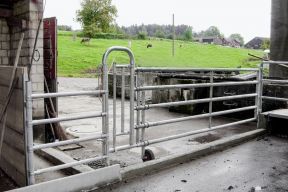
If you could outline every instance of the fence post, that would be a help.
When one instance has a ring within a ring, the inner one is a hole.
[[[117,86],[116,87],[117,81],[116,69],[116,65],[117,64],[113,63],[113,147],[115,150],[116,146],[116,136],[117,132],[116,127],[116,104],[117,104],[116,100],[116,96]]]
[[[33,185],[35,182],[34,172],[34,168],[33,153],[34,155],[33,148],[33,127],[32,123],[33,119],[32,112],[32,96],[31,98],[32,92],[32,88],[31,81],[26,81],[26,122],[27,140],[27,156],[28,164],[27,162],[28,168],[27,166],[28,176],[28,185]]]
[[[102,110],[105,114],[102,118],[102,134],[107,136],[102,142],[102,150],[103,156],[107,156],[106,160],[106,164],[109,165],[109,154],[108,156],[109,150],[109,110],[109,105],[108,101],[109,97],[108,78],[108,67],[105,61],[102,65],[103,69],[103,74],[102,78],[103,85],[103,89],[105,92],[106,93],[102,95]]]
[[[260,65],[259,70],[257,73],[257,79],[258,83],[256,87],[257,97],[255,101],[255,102],[257,106],[255,113],[255,118],[257,118],[257,128],[260,128],[259,116],[262,112],[262,102],[263,86],[263,64],[264,66],[263,61]]]
[[[134,144],[134,114],[135,98],[135,92],[134,87],[135,89],[135,68],[134,64],[130,64],[130,135],[129,144],[132,145]]]
[[[213,100],[212,102],[213,94],[213,81],[214,83],[213,75],[214,75],[213,71],[210,71],[210,83],[211,83],[210,87],[209,96],[210,100],[209,105],[209,115],[210,113],[209,120],[209,128],[213,127],[212,126],[212,118],[211,114],[213,109]]]

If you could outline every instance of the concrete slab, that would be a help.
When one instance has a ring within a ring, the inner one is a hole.
[[[264,192],[288,192],[288,140],[274,137],[263,137],[227,150],[214,154],[174,167],[165,170],[160,172],[157,172],[152,175],[129,181],[125,181],[118,185],[111,186],[97,191],[98,192],[184,192],[223,192],[227,191],[240,192],[251,192],[260,189]]]
[[[270,116],[271,117],[279,118],[284,119],[288,119],[288,109],[277,109],[279,110],[275,110],[267,112],[266,114]]]
[[[89,172],[71,176],[54,180],[22,188],[20,188],[13,191],[18,192],[52,192],[50,191],[57,192],[66,192],[81,191],[94,188],[100,185],[103,185],[103,183],[112,183],[121,180],[120,170],[120,166],[119,165],[116,165],[112,166],[96,170]]]
[[[64,164],[73,162],[77,162],[74,159],[63,152],[53,148],[50,148],[46,149],[42,149],[37,151],[37,154],[42,155],[40,156],[44,158],[47,160],[55,166],[56,165]],[[70,175],[92,171],[95,170],[90,167],[86,165],[77,165],[79,166],[75,166],[61,170],[69,175]]]

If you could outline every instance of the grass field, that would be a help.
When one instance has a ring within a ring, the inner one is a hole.
[[[200,67],[204,68],[215,67],[226,67],[230,68],[233,67],[255,67],[258,62],[253,61],[249,61],[248,53],[252,53],[261,57],[263,53],[259,51],[226,47],[214,45],[207,45],[196,43],[177,41],[176,44],[176,52],[175,57],[172,57],[171,50],[172,41],[166,40],[161,41],[159,40],[132,40],[132,50],[135,56],[137,66],[154,67]],[[116,40],[96,39],[92,39],[90,43],[86,45],[80,43],[81,39],[79,37],[76,41],[72,41],[72,37],[67,34],[60,33],[58,37],[58,44],[59,48],[58,53],[58,72],[59,76],[78,77],[90,77],[95,75],[93,72],[101,62],[102,56],[106,49],[112,46],[118,45],[121,46],[128,46],[128,40]],[[109,64],[110,64],[114,61],[117,63],[128,63],[128,57],[126,54],[118,53],[114,53],[110,55]],[[154,46],[148,49],[146,47],[149,42]]]

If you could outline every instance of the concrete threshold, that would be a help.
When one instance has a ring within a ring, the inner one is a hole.
[[[154,173],[168,168],[180,164],[194,160],[199,157],[204,156],[227,149],[248,141],[262,135],[266,133],[266,129],[258,129],[252,131],[228,137],[195,147],[185,153],[177,154],[172,155],[155,160],[139,164],[134,165],[124,168],[120,169],[120,165],[115,165],[97,170],[80,174],[67,177],[47,182],[42,183],[27,187],[16,190],[20,192],[33,191],[40,191],[44,192],[53,191],[78,191],[88,189],[91,191],[100,191],[106,187],[112,184],[116,185],[124,181],[130,180],[138,177]],[[65,186],[68,185],[69,187]]]
[[[150,161],[140,164],[132,165],[128,167],[122,168],[121,172],[122,178],[121,182],[134,179],[142,176],[149,175],[174,166],[184,163],[189,162],[198,158],[230,148],[236,146],[265,134],[267,130],[263,129],[259,129],[251,131],[244,133],[235,135],[218,140],[205,144],[195,147],[186,153],[176,154],[161,158],[156,160]],[[103,186],[99,188],[96,190],[99,191],[108,186]],[[116,185],[121,183],[115,183]]]

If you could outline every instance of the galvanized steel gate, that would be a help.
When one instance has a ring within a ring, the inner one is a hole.
[[[143,68],[135,68],[135,62],[133,54],[128,48],[120,47],[112,47],[105,52],[102,60],[103,74],[102,79],[103,87],[101,90],[80,92],[58,93],[32,94],[31,87],[31,82],[26,82],[26,126],[28,142],[28,164],[29,176],[28,180],[30,185],[35,183],[34,175],[46,172],[58,170],[101,159],[105,159],[108,166],[109,164],[109,153],[113,153],[119,151],[139,147],[142,149],[141,157],[144,161],[153,158],[151,153],[146,153],[145,147],[149,145],[202,133],[250,122],[257,121],[260,110],[261,102],[261,85],[262,71],[258,69],[246,69],[242,68],[232,69],[199,69]],[[63,118],[63,117],[49,119],[35,120],[32,119],[32,100],[42,98],[50,98],[76,96],[82,95],[100,95],[102,98],[102,111],[97,113]],[[98,117],[102,118],[102,132],[100,135],[45,144],[37,144],[33,143],[33,126],[65,121],[89,118]],[[98,140],[102,140],[102,154],[96,157],[79,161],[38,170],[34,170],[33,159],[33,151],[41,149],[48,148],[87,141]],[[205,71],[210,74],[210,83],[187,84],[144,86],[139,84],[139,75],[149,72],[156,72],[162,72],[168,71],[179,72],[189,72]],[[145,98],[146,91],[156,90],[201,88],[204,87],[209,88],[210,93],[208,98],[192,100],[162,103],[152,104],[147,104]],[[199,103],[209,103],[209,113],[190,116],[175,119],[163,120],[155,122],[147,122],[145,115],[146,111],[153,108],[197,104]],[[209,127],[203,129],[151,140],[145,140],[145,130],[152,127],[191,120],[198,118],[209,118]],[[112,143],[110,149],[109,140],[109,110],[108,95],[109,91],[108,84],[108,70],[107,59],[112,51],[125,51],[129,56],[131,62],[127,65],[123,65],[113,64],[113,120]],[[214,82],[213,74],[219,71],[251,71],[257,73],[257,79],[251,81],[229,82]],[[237,86],[240,85],[255,85],[255,93],[247,94],[218,97],[213,97],[213,88],[223,86]],[[255,98],[255,105],[222,111],[213,112],[212,106],[213,102],[240,99],[245,98]],[[255,116],[251,118],[223,125],[213,126],[213,117],[238,112],[246,111],[249,110],[255,110]],[[129,94],[130,98],[129,131],[125,130],[125,116],[124,112],[125,92],[126,91],[124,70],[129,71],[130,79]],[[121,68],[121,123],[117,126],[116,117],[116,70]],[[125,135],[129,135],[129,145],[120,146],[116,146],[117,136]],[[134,120],[134,115],[136,115],[136,120]],[[120,133],[117,133],[118,129],[120,129]]]

